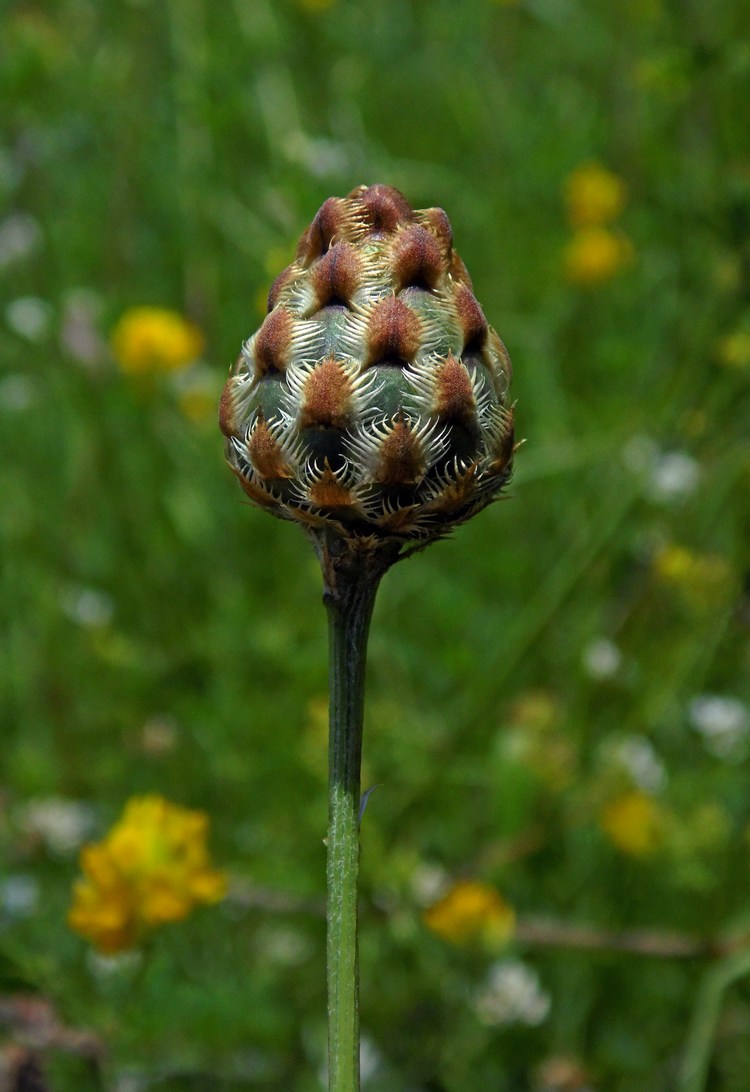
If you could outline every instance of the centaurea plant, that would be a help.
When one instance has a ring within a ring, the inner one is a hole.
[[[507,400],[512,366],[504,346],[478,304],[465,266],[453,248],[449,219],[440,208],[414,211],[401,193],[387,185],[360,186],[344,198],[328,198],[300,240],[294,262],[278,275],[269,292],[268,313],[257,332],[246,341],[222,396],[220,418],[228,461],[249,499],[273,515],[302,524],[321,562],[330,641],[329,820],[327,842],[327,970],[329,1026],[329,1090],[355,1092],[359,1087],[357,904],[361,754],[367,636],[379,581],[392,564],[444,535],[495,500],[510,477],[514,450],[513,410]]]

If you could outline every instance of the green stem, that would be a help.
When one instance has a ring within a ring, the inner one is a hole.
[[[727,956],[709,970],[698,992],[695,1006],[689,1029],[678,1088],[682,1092],[703,1092],[707,1085],[712,1052],[715,1044],[716,1033],[726,992],[737,980],[750,974],[750,950],[744,949]]]
[[[327,928],[328,1042],[329,1092],[356,1092],[359,1088],[359,984],[357,918],[357,881],[359,857],[360,778],[367,638],[379,581],[396,556],[393,549],[356,553],[331,540],[318,543],[325,584],[324,600],[329,616],[329,683],[330,687],[329,738],[329,822],[327,842]]]

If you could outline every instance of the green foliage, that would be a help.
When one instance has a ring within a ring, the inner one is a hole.
[[[370,1092],[540,1092],[566,1058],[605,1092],[688,1090],[681,1059],[701,1053],[708,1090],[746,1092],[749,977],[724,974],[710,955],[681,958],[619,952],[611,934],[632,930],[713,938],[747,931],[749,638],[750,170],[742,108],[750,90],[747,12],[742,4],[525,0],[234,3],[62,0],[55,5],[13,2],[5,13],[0,144],[0,458],[2,462],[0,668],[0,990],[51,995],[65,1024],[92,1029],[105,1041],[108,1088],[317,1090],[325,1053],[324,887],[326,627],[316,560],[300,532],[247,506],[225,465],[212,407],[242,340],[258,327],[265,292],[320,203],[366,181],[397,185],[415,207],[445,206],[481,305],[511,351],[521,449],[510,497],[385,577],[371,637],[363,785],[376,784],[362,827],[362,1021]],[[130,795],[151,791],[211,815],[213,856],[234,878],[229,899],[157,934],[137,959],[102,964],[64,924],[80,840],[104,834]],[[592,949],[565,938],[547,947],[524,930],[503,953],[454,947],[428,932],[420,916],[442,882],[469,876],[497,886],[523,923],[543,918],[595,931]],[[630,239],[633,260],[595,284],[568,279],[565,179],[587,161],[599,161],[625,181],[629,199],[612,230]],[[206,339],[203,363],[176,375],[130,378],[118,370],[105,341],[123,311],[140,304],[174,308],[198,324]],[[494,965],[519,965],[549,1008],[481,1009]],[[653,809],[654,846],[634,849],[631,811],[606,810],[636,792]],[[83,1088],[86,1063],[56,1050],[47,1062],[54,1092]],[[38,817],[51,797],[84,804],[77,839]]]

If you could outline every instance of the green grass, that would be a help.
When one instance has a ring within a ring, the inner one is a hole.
[[[750,920],[746,728],[726,758],[714,754],[691,724],[691,702],[707,693],[749,704],[750,368],[722,362],[722,338],[750,328],[750,170],[742,105],[750,89],[749,20],[739,2],[611,5],[600,0],[335,3],[317,13],[301,2],[59,2],[8,5],[0,130],[0,289],[1,599],[0,885],[22,876],[39,884],[34,912],[18,913],[0,895],[0,993],[28,987],[53,998],[67,1024],[94,1029],[107,1044],[107,1089],[131,1072],[137,1089],[319,1089],[325,1042],[324,920],[325,742],[316,712],[325,690],[327,644],[317,565],[301,533],[247,506],[224,463],[216,423],[188,420],[169,381],[133,385],[95,342],[90,357],[61,337],[76,308],[88,307],[94,334],[104,339],[126,307],[149,304],[180,309],[204,330],[209,384],[218,392],[240,344],[262,320],[258,301],[322,200],[366,181],[398,185],[415,206],[443,205],[485,311],[512,354],[521,450],[510,498],[385,577],[372,623],[364,783],[378,783],[362,824],[362,1030],[378,1060],[370,1092],[539,1092],[551,1057],[575,1058],[599,1092],[689,1092],[679,1076],[692,1019],[705,1056],[707,1090],[745,1092],[749,1081],[750,981],[723,976],[714,957],[665,958],[515,942],[502,954],[448,946],[423,927],[418,882],[427,865],[497,885],[523,920],[544,917],[603,930],[644,929],[712,937],[743,931]],[[213,857],[257,897],[230,899],[156,935],[140,964],[102,972],[64,922],[78,861],[23,833],[28,802],[57,795],[93,805],[98,837],[133,794],[152,791],[211,815]],[[584,290],[564,278],[565,180],[575,166],[597,159],[626,180],[630,199],[618,222],[635,246],[635,263],[605,284]],[[653,795],[668,824],[661,848],[642,858],[622,853],[601,830],[601,809],[631,783],[611,753],[631,736],[648,740],[665,772]],[[497,959],[521,959],[552,1002],[540,1024],[483,1025],[473,1002]],[[653,469],[669,451],[689,456],[698,483],[682,495],[654,496]],[[714,559],[681,584],[660,579],[654,561],[666,545]],[[45,1058],[54,1092],[85,1088],[78,1059],[53,1050]],[[27,251],[2,259],[2,225],[24,214],[38,230]],[[592,677],[583,657],[599,637],[616,644],[620,664],[608,678]],[[30,296],[47,304],[39,330],[19,324],[17,301]],[[717,980],[725,983],[715,1025],[700,1000]],[[527,696],[543,692],[551,715],[535,729]],[[100,595],[98,621],[80,609],[85,591]],[[164,748],[149,746],[155,721],[166,721]]]

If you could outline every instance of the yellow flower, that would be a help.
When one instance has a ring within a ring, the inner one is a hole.
[[[679,586],[691,582],[696,572],[697,555],[686,548],[672,544],[663,547],[653,558],[653,569],[657,576],[665,583]]]
[[[667,50],[639,58],[632,69],[632,80],[637,88],[648,95],[658,96],[671,103],[681,102],[690,91],[691,84],[689,67],[678,50]]]
[[[744,330],[737,331],[721,339],[717,347],[717,354],[720,362],[731,369],[744,370],[750,367],[750,331]]]
[[[512,726],[543,734],[555,729],[559,725],[562,715],[561,703],[557,695],[549,691],[538,689],[527,691],[519,695],[513,702],[508,711],[508,721]]]
[[[509,940],[515,928],[515,912],[495,888],[478,881],[459,881],[442,898],[424,912],[423,919],[428,928],[445,940],[458,945],[477,941],[493,948],[499,948]]]
[[[85,877],[75,882],[72,905],[67,918],[69,926],[105,954],[112,954],[135,946],[149,930],[163,924],[184,919],[197,904],[219,902],[226,894],[226,876],[212,868],[206,846],[208,818],[203,812],[186,809],[155,795],[131,798],[122,816],[103,841],[83,847],[80,863]]]
[[[668,544],[656,553],[652,562],[652,569],[658,581],[664,585],[675,590],[690,605],[697,608],[721,607],[731,596],[735,582],[732,568],[728,561],[720,555],[698,553],[676,544]]]
[[[116,360],[126,374],[136,375],[178,371],[194,361],[202,351],[204,342],[201,332],[178,313],[170,310],[152,307],[135,307],[125,312],[116,325],[111,336],[111,348]]]
[[[498,734],[498,746],[500,753],[514,761],[522,763],[552,790],[562,790],[571,780],[575,770],[576,758],[574,749],[570,741],[560,730],[563,711],[559,698],[553,693],[541,690],[531,690],[521,694],[508,709],[507,722]]]
[[[626,202],[627,189],[623,180],[600,164],[594,162],[581,165],[568,176],[565,188],[565,193],[568,221],[573,228],[601,226],[610,223],[620,214]]]
[[[602,830],[612,843],[622,852],[635,857],[643,857],[651,855],[659,849],[663,839],[664,813],[658,803],[645,793],[639,790],[630,790],[619,796],[604,807],[600,814],[599,821]]]
[[[584,286],[596,286],[611,279],[633,261],[634,249],[631,242],[625,235],[600,226],[592,226],[579,229],[572,236],[565,250],[564,259],[566,276],[570,282]]]

